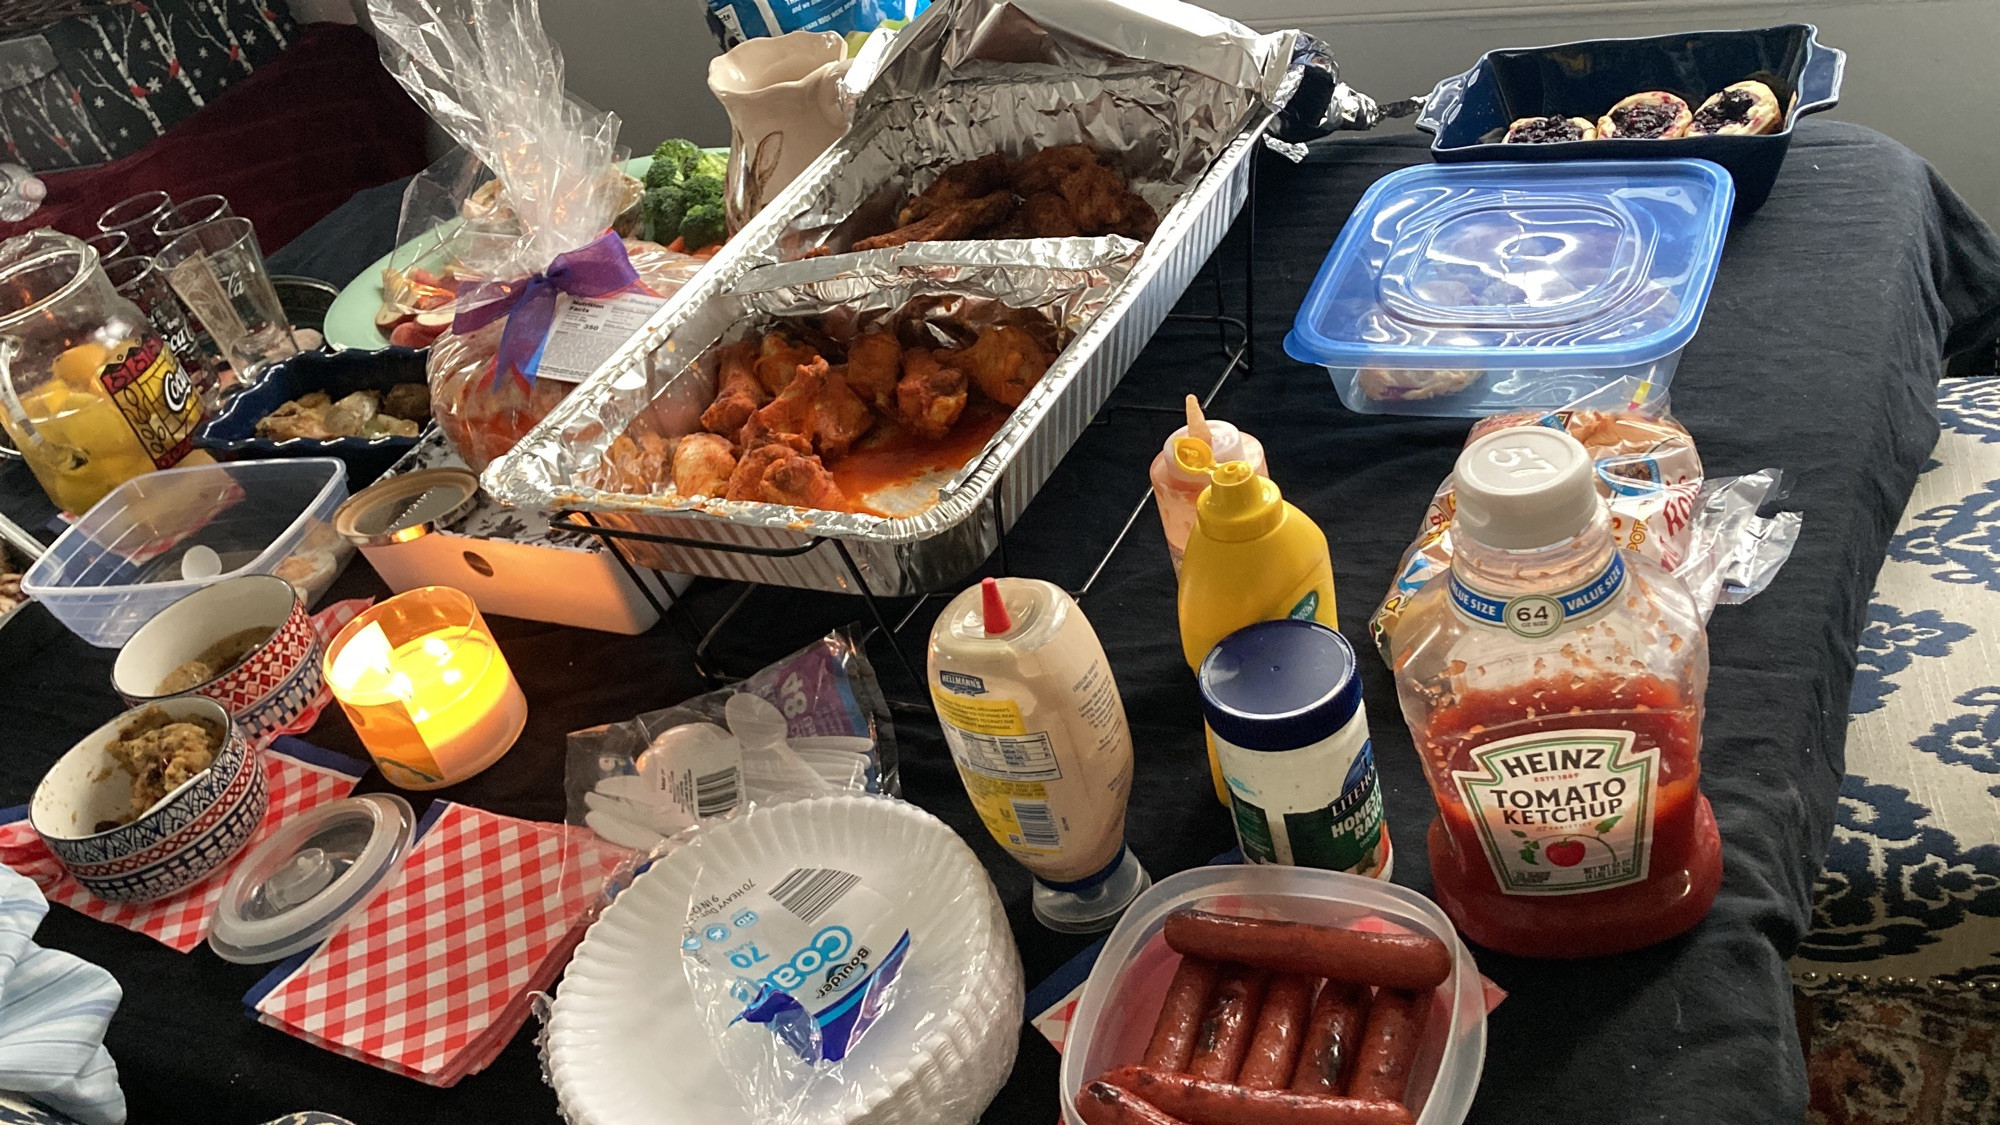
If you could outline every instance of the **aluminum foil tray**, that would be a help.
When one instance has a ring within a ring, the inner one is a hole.
[[[953,586],[986,560],[1080,435],[1226,233],[1247,199],[1249,164],[1270,118],[1264,117],[1244,129],[1166,215],[1144,251],[1052,365],[1042,384],[1052,392],[1028,399],[937,507],[918,518],[888,520],[754,504],[722,505],[720,511],[672,510],[663,497],[654,503],[557,485],[530,471],[549,462],[534,450],[600,447],[623,432],[638,410],[591,407],[581,389],[485,475],[485,487],[510,504],[583,510],[602,528],[683,541],[664,543],[619,537],[619,545],[634,563],[661,571],[858,594],[855,572],[879,597],[927,593]],[[712,392],[713,373],[696,371],[691,361],[715,338],[711,331],[692,348],[675,339],[675,330],[742,281],[754,263],[745,261],[702,287],[712,290],[666,311],[615,356],[591,382],[651,406],[651,388],[698,411]],[[805,194],[811,170],[778,201]]]

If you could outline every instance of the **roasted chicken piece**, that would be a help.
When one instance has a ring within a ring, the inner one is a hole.
[[[799,366],[811,363],[818,355],[812,347],[796,343],[782,332],[771,332],[764,337],[755,366],[756,376],[764,388],[773,395],[781,392],[791,382]]]
[[[703,429],[728,437],[739,432],[752,413],[770,401],[771,395],[755,374],[760,352],[757,342],[745,340],[723,348],[719,357],[718,395],[701,417]]]
[[[855,442],[873,426],[876,417],[869,406],[852,389],[846,376],[850,369],[849,364],[825,368],[823,385],[813,405],[812,432],[815,445],[824,457],[832,459],[844,456]]]
[[[844,509],[847,501],[818,457],[812,454],[810,442],[800,435],[777,432],[764,425],[758,416],[753,416],[743,432],[745,450],[725,488],[726,498],[835,510]]]
[[[1069,202],[1057,191],[1045,191],[1026,197],[1020,212],[1021,225],[1025,228],[1028,237],[1047,238],[1079,237],[1085,232]]]
[[[898,214],[898,223],[905,226],[952,205],[979,198],[1008,186],[1013,163],[1004,153],[994,152],[980,158],[948,167],[929,186],[913,197]]]
[[[1093,163],[1078,167],[1060,181],[1057,189],[1068,204],[1078,224],[1087,231],[1107,232],[1124,224],[1136,196],[1128,190],[1123,176],[1115,170],[1100,164]]]
[[[826,510],[843,510],[847,505],[847,499],[817,456],[791,455],[775,459],[763,472],[761,480],[762,499],[766,502]]]
[[[763,500],[761,483],[764,472],[777,461],[787,456],[811,456],[810,440],[800,435],[778,432],[765,425],[758,416],[753,415],[742,432],[743,452],[725,487],[724,494],[728,499],[759,501]]]
[[[672,463],[672,479],[676,492],[685,497],[703,496],[718,497],[723,495],[737,466],[737,460],[730,439],[714,433],[696,432],[683,437],[676,446]]]
[[[877,330],[863,333],[849,344],[846,381],[855,392],[888,413],[893,413],[896,387],[902,372],[902,346],[892,333]]]
[[[1042,149],[1026,157],[1013,169],[1012,188],[1024,197],[1055,190],[1062,180],[1079,168],[1100,163],[1100,155],[1088,144],[1072,144]]]
[[[968,396],[966,376],[961,369],[946,362],[958,353],[937,352],[924,348],[909,348],[903,354],[903,376],[897,387],[897,416],[923,437],[933,439],[943,438],[963,412]]]
[[[1017,202],[1011,191],[1002,189],[981,197],[949,204],[921,219],[884,234],[858,240],[852,246],[853,251],[884,249],[915,242],[944,241],[966,238],[988,227],[1004,222],[1013,212]]]
[[[974,344],[956,353],[952,361],[984,395],[1009,408],[1019,405],[1044,374],[1053,358],[1030,333],[1018,327],[1006,325],[993,325],[983,329]]]
[[[749,433],[750,427],[759,426],[774,432],[801,436],[810,445],[813,436],[814,406],[822,391],[828,369],[824,359],[816,354],[794,366],[794,375],[771,402],[754,413],[740,440],[747,451],[753,445]]]

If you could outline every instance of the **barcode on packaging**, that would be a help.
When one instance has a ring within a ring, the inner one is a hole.
[[[1049,805],[1046,801],[1025,801],[1015,800],[1011,803],[1020,830],[1018,843],[1023,846],[1035,848],[1058,849],[1061,845],[1060,833]]]
[[[794,869],[769,892],[771,898],[803,922],[810,925],[860,883],[860,877],[847,872],[831,869]]]
[[[730,811],[736,807],[739,799],[739,770],[733,766],[723,770],[695,776],[695,796],[697,816],[703,818],[718,816]]]

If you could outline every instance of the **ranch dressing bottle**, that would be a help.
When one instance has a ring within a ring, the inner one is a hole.
[[[1250,625],[1221,639],[1200,666],[1197,683],[1228,791],[1239,842],[1246,861],[1322,868],[1387,879],[1393,867],[1393,854],[1353,649],[1338,632],[1314,621],[1287,618]]]
[[[1100,643],[1078,605],[1059,587],[1040,580],[988,578],[954,598],[931,631],[928,664],[929,686],[943,732],[972,802],[995,840],[1036,877],[1032,905],[1038,920],[1053,930],[1082,933],[1109,928],[1130,902],[1150,884],[1150,878],[1124,844],[1124,823],[1133,763],[1132,744],[1120,695]]]

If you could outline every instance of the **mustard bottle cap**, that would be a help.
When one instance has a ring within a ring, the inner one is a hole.
[[[1268,478],[1257,475],[1251,465],[1244,461],[1228,461],[1210,471],[1211,485],[1201,493],[1197,506],[1197,515],[1200,532],[1211,539],[1227,542],[1245,541],[1267,534],[1279,525],[1284,515],[1284,503],[1278,486]]]

